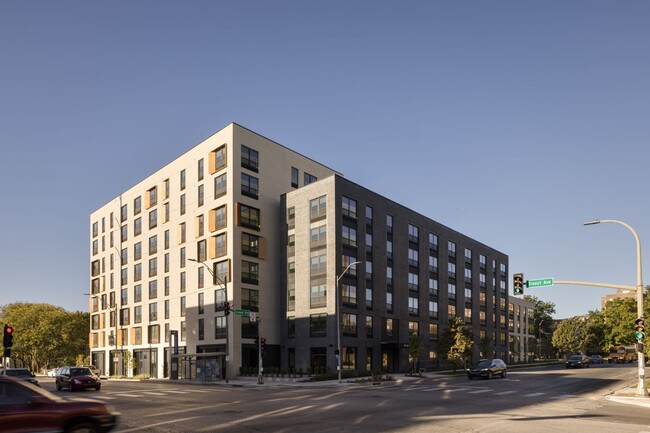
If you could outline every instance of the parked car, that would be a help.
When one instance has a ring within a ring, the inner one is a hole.
[[[94,374],[98,376],[101,376],[100,371],[96,366],[92,365],[83,365],[80,367],[88,367],[92,372]]]
[[[108,432],[115,427],[119,415],[106,403],[89,399],[65,400],[52,393],[35,386],[26,381],[18,380],[9,376],[0,376],[0,419],[2,420],[0,430],[4,433],[34,432],[39,431],[75,433],[83,432],[90,433]]]
[[[73,367],[65,366],[58,369],[55,381],[56,383],[56,389],[59,390],[66,388],[73,391],[92,388],[98,391],[101,389],[101,378],[93,373],[88,367],[81,367],[77,366]]]
[[[30,370],[26,368],[6,368],[6,375],[9,376],[14,377],[21,380],[25,380],[35,385],[40,386],[40,385],[34,374]],[[0,369],[0,375],[5,375],[5,369]]]
[[[590,357],[589,355],[589,360],[590,364],[603,364],[604,362],[604,360],[602,356],[598,355],[591,355]]]
[[[56,368],[51,368],[53,369],[49,369],[46,374],[48,378],[49,377],[56,377],[56,373],[58,369]]]
[[[573,355],[569,357],[565,363],[566,368],[578,368],[589,367],[590,363],[589,358],[585,355]]]
[[[481,377],[489,379],[496,375],[499,375],[503,378],[505,378],[507,373],[507,365],[500,359],[482,359],[475,365],[471,368],[467,370],[468,379],[472,379],[476,377]]]

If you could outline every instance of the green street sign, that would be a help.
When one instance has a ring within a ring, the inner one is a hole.
[[[527,287],[529,288],[544,287],[553,286],[554,282],[554,278],[544,278],[540,279],[528,280],[526,283]]]
[[[236,309],[235,311],[234,309],[234,314],[238,316],[249,316],[250,312],[250,310]]]

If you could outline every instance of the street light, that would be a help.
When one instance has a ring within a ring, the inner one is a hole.
[[[343,272],[337,277],[336,282],[336,288],[335,292],[336,296],[336,301],[335,308],[336,306],[337,338],[338,362],[338,382],[341,383],[342,379],[342,360],[341,341],[341,337],[340,304],[340,295],[339,281],[347,272],[352,266],[362,263],[361,261],[355,261],[347,266]]]
[[[213,278],[213,281],[217,281],[218,284],[223,287],[225,295],[226,302],[228,302],[227,286],[213,271],[205,262],[192,258],[188,258],[187,260],[198,263],[206,267],[209,272]],[[230,382],[228,376],[229,370],[227,364],[229,360],[229,332],[230,328],[228,325],[228,315],[224,315],[226,322],[226,352],[224,365],[225,375],[224,373],[226,383]]]
[[[640,238],[634,229],[629,225],[621,221],[615,220],[595,220],[584,223],[584,225],[593,225],[601,223],[614,223],[622,225],[632,232],[636,240],[637,262],[637,283],[636,288],[637,310],[637,317],[642,318],[644,314],[643,309],[643,285],[642,280],[641,249]],[[638,349],[644,345],[637,346],[638,355],[638,378],[637,395],[646,396],[649,394],[645,385],[645,376],[644,372],[645,368],[645,359],[644,352],[638,350]]]

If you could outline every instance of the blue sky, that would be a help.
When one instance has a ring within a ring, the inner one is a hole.
[[[90,213],[232,121],[240,124],[343,173],[349,179],[510,255],[510,273],[523,272],[527,279],[539,277],[636,285],[636,252],[633,234],[618,224],[581,225],[590,219],[622,219],[637,230],[643,247],[650,245],[648,178],[650,123],[650,3],[645,0],[607,1],[307,1],[25,1],[0,3],[0,200],[0,305],[18,301],[51,303],[72,310],[87,310]],[[526,292],[556,304],[558,318],[600,309],[600,299],[609,289],[558,285]]]

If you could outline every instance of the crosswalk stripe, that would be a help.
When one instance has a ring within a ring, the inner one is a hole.
[[[536,393],[526,394],[522,396],[524,397],[535,397],[540,396],[546,394],[544,393],[538,392],[540,393]]]
[[[472,394],[476,394],[488,392],[493,391],[490,389],[485,389],[481,390],[469,391],[468,393]]]
[[[499,396],[503,395],[507,395],[512,394],[517,392],[519,391],[510,390],[512,391],[505,391],[493,394],[495,395],[499,395]]]

